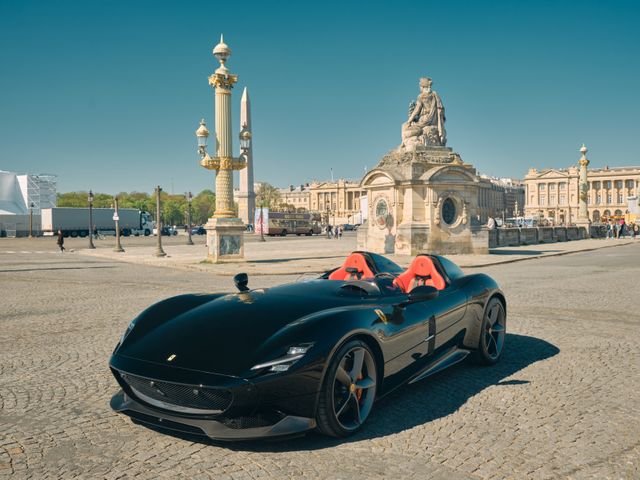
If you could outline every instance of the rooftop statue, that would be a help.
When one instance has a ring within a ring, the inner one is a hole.
[[[408,121],[402,125],[402,144],[400,148],[402,150],[414,151],[417,146],[446,146],[446,133],[444,125],[445,121],[444,109],[441,99],[437,93],[431,89],[432,81],[429,77],[419,79],[419,84],[421,91],[416,100],[410,104]]]

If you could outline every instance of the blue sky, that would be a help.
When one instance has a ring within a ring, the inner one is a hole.
[[[248,87],[252,102],[255,179],[283,186],[328,178],[332,167],[336,177],[360,179],[365,167],[372,168],[383,155],[400,143],[400,125],[406,119],[408,102],[418,94],[418,77],[431,76],[446,108],[448,144],[483,173],[500,176],[524,177],[529,167],[564,167],[576,162],[582,142],[587,143],[592,166],[639,165],[638,138],[640,131],[640,4],[636,2],[475,2],[453,1],[334,2],[270,1],[214,2],[111,1],[51,2],[0,0],[0,170],[59,174],[59,191],[92,189],[100,192],[149,191],[157,184],[174,193],[214,187],[214,174],[199,167],[194,132],[202,116],[213,127],[213,92],[206,80],[218,64],[210,53],[222,32],[233,53],[227,66],[240,77],[234,96],[234,139],[237,135],[241,88]]]

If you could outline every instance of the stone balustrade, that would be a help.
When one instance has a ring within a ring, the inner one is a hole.
[[[489,248],[493,248],[509,246],[530,245],[540,243],[550,243],[584,239],[587,238],[585,229],[582,227],[574,227],[548,227],[526,228],[500,228],[488,231],[489,235]],[[601,237],[596,229],[591,229],[591,237]]]

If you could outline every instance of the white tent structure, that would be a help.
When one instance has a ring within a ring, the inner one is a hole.
[[[40,213],[42,209],[56,207],[56,195],[57,177],[53,175],[24,175],[0,170],[0,235],[14,236],[28,233],[29,227],[29,214],[31,208],[33,215],[33,222],[32,226],[35,234],[40,231]]]

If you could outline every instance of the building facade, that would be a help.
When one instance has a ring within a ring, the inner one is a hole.
[[[530,169],[525,179],[526,195],[525,216],[535,218],[546,218],[556,224],[566,224],[575,223],[578,215],[579,173],[578,167],[572,166],[566,169],[548,169],[538,170],[534,168]],[[587,208],[590,221],[596,223],[600,222],[614,216],[621,216],[629,212],[629,197],[637,197],[640,184],[640,167],[618,167],[612,168],[587,169]]]
[[[309,186],[309,210],[321,213],[323,222],[334,225],[345,224],[361,224],[363,221],[361,210],[361,200],[366,194],[359,181],[352,181],[341,179],[336,182],[312,182]]]
[[[310,210],[310,187],[308,183],[304,185],[295,186],[291,185],[287,188],[282,188],[278,189],[280,196],[280,206],[291,209],[308,211]]]
[[[515,179],[490,177],[480,174],[479,179],[478,204],[477,214],[481,223],[486,223],[489,217],[505,220],[508,218],[516,217],[522,214],[525,203],[525,187],[524,182]]]

